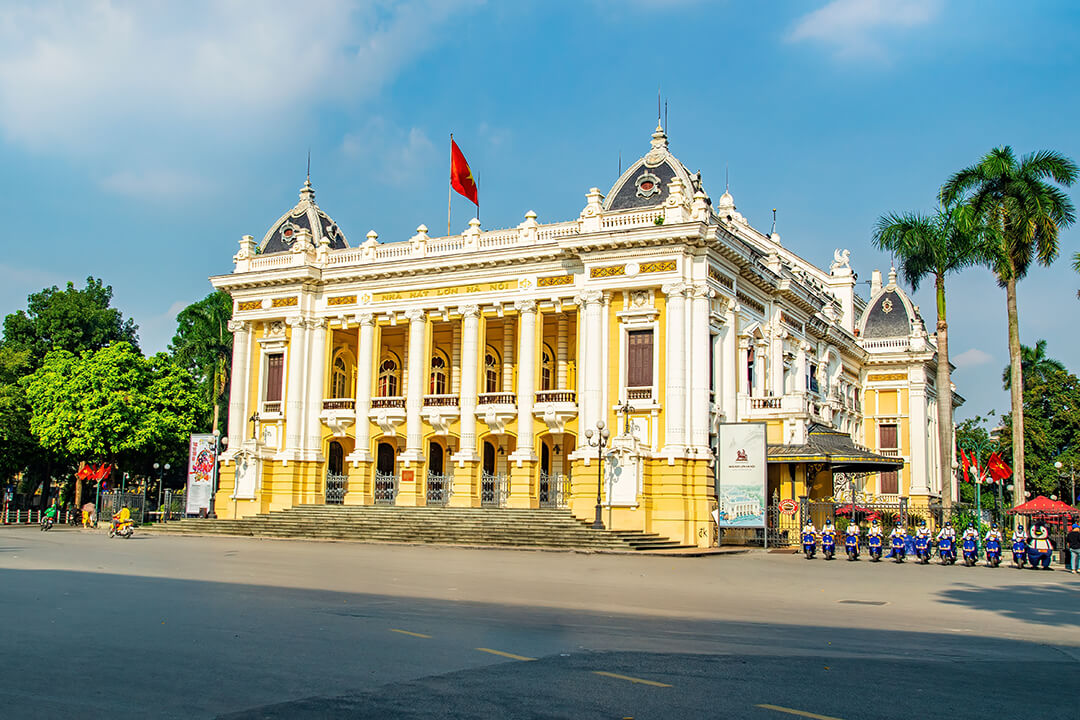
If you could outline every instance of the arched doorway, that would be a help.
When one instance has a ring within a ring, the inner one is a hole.
[[[335,475],[339,475],[343,474],[344,462],[344,454],[342,445],[336,441],[329,442],[328,457],[328,473]]]
[[[494,444],[488,441],[484,441],[483,458],[483,473],[491,475],[495,475],[496,471],[496,450]]]
[[[344,472],[344,453],[342,445],[336,441],[330,441],[327,454],[328,459],[324,495],[325,504],[343,504],[346,491],[346,484],[347,478]]]
[[[377,447],[376,462],[376,470],[374,488],[374,503],[392,505],[396,502],[397,481],[396,474],[396,448],[390,442],[380,442]]]
[[[430,473],[438,475],[442,475],[444,470],[444,454],[442,446],[437,441],[431,441],[429,447],[428,468]]]
[[[445,452],[443,446],[436,440],[429,441],[428,462],[426,478],[426,504],[434,506],[446,505],[449,499],[449,479],[444,471],[444,460]]]
[[[539,492],[539,502],[542,508],[551,505],[552,491],[550,472],[550,466],[551,454],[547,440],[541,440],[540,463]]]

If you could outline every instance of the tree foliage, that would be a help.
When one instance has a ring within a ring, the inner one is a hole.
[[[1050,358],[1046,355],[1047,340],[1039,339],[1034,348],[1021,344],[1021,364],[1024,387],[1029,389],[1033,384],[1045,383],[1049,375],[1056,371],[1065,371],[1065,367],[1060,361]],[[1003,370],[1002,377],[1003,387],[1007,390],[1011,389],[1011,366],[1006,366]]]
[[[49,353],[40,367],[26,380],[27,394],[31,406],[30,429],[43,447],[85,460],[117,462],[134,460],[159,448],[177,446],[196,428],[199,403],[191,376],[162,353],[146,359],[130,344],[122,342],[77,357],[64,349]]]
[[[210,421],[211,429],[219,429],[220,421],[227,413],[229,379],[231,371],[232,334],[227,327],[232,313],[232,299],[227,293],[215,291],[203,299],[184,308],[177,316],[177,331],[169,347],[177,363],[188,370],[198,380],[201,398],[212,417]]]

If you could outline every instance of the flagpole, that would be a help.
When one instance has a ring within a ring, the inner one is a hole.
[[[448,209],[447,232],[447,237],[451,236],[451,214],[452,192],[452,185],[448,180]],[[451,143],[450,153],[451,151],[451,174],[453,171],[453,137],[451,131],[450,135]]]

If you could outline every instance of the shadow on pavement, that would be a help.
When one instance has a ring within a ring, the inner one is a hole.
[[[943,602],[959,605],[978,610],[997,613],[1007,617],[1041,624],[1065,627],[1080,627],[1080,583],[1068,582],[1062,585],[1018,585],[1005,588],[970,585],[947,589],[938,594]],[[1065,580],[1070,580],[1076,577],[1070,574]]]

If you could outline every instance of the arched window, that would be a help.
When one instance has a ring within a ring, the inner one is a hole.
[[[753,396],[754,392],[754,379],[755,351],[753,345],[750,345],[747,350],[747,364],[746,368],[747,386],[747,395]]]
[[[549,346],[545,343],[542,350],[541,383],[540,390],[552,390],[554,387],[554,354]]]
[[[399,364],[392,358],[385,358],[380,365],[379,369],[378,384],[378,393],[380,397],[399,396]]]
[[[343,356],[339,354],[334,360],[333,365],[331,387],[331,398],[346,398],[350,396],[348,379],[349,373],[349,368]]]
[[[488,346],[485,358],[485,392],[490,393],[500,392],[501,383],[501,359],[496,351]]]
[[[447,363],[445,358],[441,353],[437,352],[431,359],[431,364],[429,386],[429,394],[440,395],[447,393],[448,383]]]

